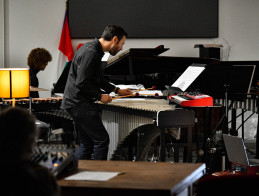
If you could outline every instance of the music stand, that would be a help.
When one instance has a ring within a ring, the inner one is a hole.
[[[241,100],[247,97],[245,96],[250,93],[251,85],[252,83],[255,70],[255,65],[233,65],[233,68],[230,80],[229,88],[230,92],[229,90],[230,99],[237,100]]]
[[[232,100],[241,100],[246,97],[246,94],[250,92],[250,89],[255,69],[255,65],[238,65],[216,64],[209,64],[201,75],[197,79],[189,88],[194,89],[199,89],[203,93],[207,94],[211,96],[215,99],[225,99],[226,89],[228,94],[228,98]]]

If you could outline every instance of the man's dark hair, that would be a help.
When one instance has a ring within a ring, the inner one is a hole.
[[[114,36],[117,36],[119,41],[123,38],[123,36],[127,37],[127,33],[126,32],[122,27],[115,25],[108,25],[104,30],[103,34],[102,34],[101,38],[103,38],[107,41],[111,41]]]

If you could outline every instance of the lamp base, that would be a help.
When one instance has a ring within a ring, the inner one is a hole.
[[[12,98],[12,107],[15,107],[15,98]]]

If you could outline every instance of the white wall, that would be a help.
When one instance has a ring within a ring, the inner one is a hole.
[[[240,0],[219,0],[220,4],[219,9],[219,36],[226,39],[229,43],[231,47],[230,56],[229,60],[259,60],[259,0],[248,0],[244,1]]]
[[[4,66],[4,0],[0,0],[0,68],[3,68]]]
[[[44,71],[38,72],[40,87],[44,88],[51,89],[53,83],[57,81],[57,71],[56,66],[57,62],[59,41],[64,19],[66,0],[7,0],[5,2],[6,20],[8,20],[7,28],[5,29],[7,34],[6,41],[7,44],[5,58],[6,56],[6,62],[5,67],[27,67],[27,57],[32,48],[41,47],[46,48],[52,54],[53,60],[48,65]],[[40,92],[40,96],[50,96],[50,91],[46,92]]]
[[[53,57],[53,61],[49,63],[45,71],[38,74],[40,83],[40,87],[44,88],[51,89],[53,83],[57,81],[57,69],[56,69],[58,54],[58,46],[64,18],[66,0],[5,0],[5,28],[6,36],[4,40],[6,44],[5,63],[4,67],[27,67],[27,57],[30,50],[36,47],[43,47],[50,51]],[[230,51],[229,60],[259,60],[259,1],[255,0],[219,0],[219,38],[213,39],[128,39],[125,45],[124,49],[132,48],[155,47],[162,44],[171,49],[163,55],[175,56],[198,57],[199,52],[197,48],[193,48],[194,44],[201,43],[218,43],[224,45],[224,52],[226,53],[230,45]],[[74,50],[78,43],[84,42],[88,40],[72,40]],[[41,96],[50,96],[50,92],[40,93]],[[0,38],[0,53],[3,45]],[[0,11],[2,11],[1,4],[4,0],[0,0]],[[2,29],[0,19],[0,30]]]

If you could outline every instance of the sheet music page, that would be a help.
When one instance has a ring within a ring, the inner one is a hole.
[[[202,72],[205,68],[206,67],[196,66],[189,66],[180,77],[176,80],[172,86],[173,87],[177,87],[181,89],[183,91],[185,91],[194,81]]]
[[[107,181],[112,178],[121,174],[123,173],[119,172],[109,172],[93,171],[83,171],[65,178],[65,180],[80,180],[97,181]]]

